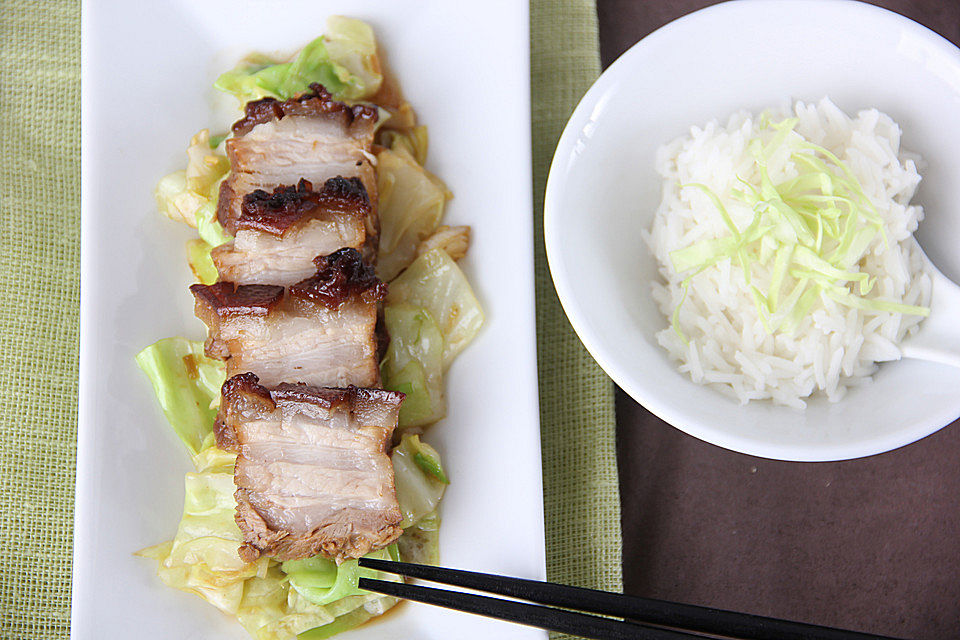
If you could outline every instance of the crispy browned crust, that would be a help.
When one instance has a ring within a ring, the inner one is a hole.
[[[240,413],[256,410],[263,411],[271,411],[276,408],[276,404],[267,388],[259,384],[259,378],[251,371],[233,376],[224,382],[221,388],[221,393],[223,400],[221,407],[221,411],[227,420],[231,420]]]
[[[376,122],[378,115],[377,110],[370,105],[360,104],[351,106],[333,99],[330,93],[320,83],[312,83],[309,91],[284,101],[269,97],[249,102],[245,106],[245,117],[235,123],[231,128],[236,135],[245,135],[257,125],[289,116],[323,116],[341,119],[346,127],[350,127],[357,123]]]
[[[320,191],[314,191],[312,183],[302,178],[296,186],[279,186],[271,193],[258,189],[244,196],[239,217],[232,232],[243,229],[259,230],[280,238],[302,220],[313,218],[331,210],[355,215],[360,218],[365,218],[370,214],[371,206],[366,190],[358,178],[344,178],[339,176],[326,181]]]
[[[214,423],[214,427],[213,431],[215,439],[216,446],[222,450],[235,452],[239,452],[239,444],[235,430],[222,419],[219,413]]]
[[[190,286],[190,291],[194,294],[197,305],[197,316],[202,318],[210,312],[221,318],[242,315],[265,316],[279,304],[283,297],[284,287],[272,285],[243,285],[237,286],[229,282],[218,282],[212,285],[196,284]]]
[[[233,376],[225,381],[221,388],[221,403],[214,426],[214,435],[217,446],[222,449],[232,451],[239,451],[239,442],[234,425],[243,415],[252,411],[271,411],[275,409],[276,405],[268,389],[259,384],[259,378],[253,373],[247,372]]]
[[[195,315],[209,328],[209,334],[205,344],[205,352],[208,357],[224,360],[230,358],[230,351],[227,345],[219,339],[221,320],[231,317],[246,316],[265,316],[279,304],[283,297],[284,287],[270,285],[246,285],[236,286],[230,282],[219,282],[212,285],[194,284],[189,287],[195,298]]]
[[[234,202],[237,198],[237,191],[233,189],[231,175],[220,183],[217,204],[217,220],[226,231],[232,235],[235,235],[237,230],[236,222],[231,215],[231,211],[234,211]]]
[[[318,302],[331,309],[336,309],[344,302],[358,297],[366,303],[374,303],[384,299],[387,293],[387,285],[376,277],[373,267],[365,263],[360,253],[354,248],[343,248],[327,256],[319,256],[314,261],[318,268],[317,274],[289,287],[290,296]]]

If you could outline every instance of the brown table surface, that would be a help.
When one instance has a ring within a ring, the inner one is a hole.
[[[919,442],[886,454],[848,462],[803,464],[772,461],[730,452],[694,439],[658,420],[618,389],[617,397],[618,453],[622,506],[624,588],[630,594],[712,606],[920,640],[960,638],[960,421]],[[641,38],[671,20],[712,3],[701,0],[597,0],[604,67]],[[960,0],[890,0],[876,3],[906,15],[960,45]]]

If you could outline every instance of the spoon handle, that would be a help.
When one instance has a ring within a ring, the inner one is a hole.
[[[927,267],[932,279],[932,286],[930,308],[930,316],[921,323],[917,332],[902,342],[902,357],[920,359],[960,367],[960,287],[945,276],[927,259]]]

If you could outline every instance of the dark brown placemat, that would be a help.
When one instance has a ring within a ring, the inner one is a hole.
[[[921,640],[960,637],[960,424],[956,423],[913,445],[876,457],[839,463],[801,464],[769,461],[727,451],[689,437],[659,420],[617,390],[618,454],[622,507],[624,586],[627,593],[744,611]],[[604,67],[643,36],[675,18],[712,3],[701,0],[597,0]],[[875,2],[920,22],[960,45],[960,2],[929,0]]]

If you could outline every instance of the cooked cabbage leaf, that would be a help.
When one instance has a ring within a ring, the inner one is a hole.
[[[356,559],[348,559],[339,564],[322,556],[315,556],[310,558],[282,562],[281,569],[287,574],[290,585],[303,597],[318,605],[326,605],[345,597],[368,593],[358,588],[359,577],[401,582],[399,576],[384,574],[376,570],[361,568]],[[394,543],[386,548],[369,553],[366,557],[384,560],[400,560],[397,548]]]
[[[216,217],[216,206],[220,182],[225,178],[230,168],[228,159],[223,155],[211,150],[209,131],[204,128],[193,137],[187,150],[188,162],[186,169],[169,174],[160,180],[155,191],[158,207],[163,214],[177,221],[182,221],[198,230],[200,237],[211,246],[218,246],[233,238],[223,230]]]
[[[421,255],[437,248],[443,249],[453,260],[459,260],[465,256],[469,248],[471,233],[471,227],[465,225],[455,226],[441,225],[428,237],[417,246],[417,255]]]
[[[404,303],[385,306],[384,314],[386,329],[391,339],[381,367],[384,388],[405,393],[406,397],[400,409],[399,426],[404,427],[428,425],[442,418],[446,412],[443,391],[442,369],[443,337],[435,321],[426,309]]]
[[[160,340],[137,354],[136,362],[149,378],[165,415],[176,433],[193,455],[199,452],[208,434],[212,433],[216,410],[212,407],[219,399],[220,390],[225,378],[225,363],[205,356],[203,342],[174,337]]]
[[[411,435],[408,440],[407,445],[409,450],[413,452],[414,462],[425,472],[445,484],[449,484],[449,481],[442,467],[439,454],[434,448],[421,441],[418,435]]]
[[[381,224],[380,243],[376,268],[378,277],[389,282],[413,261],[417,254],[417,246],[436,230],[441,220],[449,193],[441,181],[424,169],[406,149],[399,147],[383,151],[378,156],[378,186],[379,200],[378,209]]]
[[[436,509],[423,516],[416,524],[406,528],[397,542],[400,557],[402,561],[411,563],[435,565],[439,564],[439,537],[440,519]]]
[[[185,497],[183,515],[174,540],[139,551],[138,555],[158,560],[158,576],[165,584],[199,595],[224,612],[235,614],[242,604],[245,580],[267,573],[269,559],[262,559],[249,564],[242,561],[237,552],[242,536],[234,520],[236,506],[232,464],[225,469],[218,462],[211,468],[201,466],[196,473],[187,473],[185,479]],[[201,463],[212,460],[198,457]]]
[[[217,209],[217,197],[215,194],[212,199],[204,203],[195,213],[195,217],[200,238],[212,247],[217,247],[232,240],[234,238],[226,232],[220,224],[217,218],[216,207]]]
[[[187,242],[187,247],[188,261],[191,269],[199,282],[207,285],[215,283],[219,276],[218,272],[211,256],[212,246],[202,239],[198,238]]]
[[[187,188],[186,175],[185,170],[179,170],[163,177],[158,183],[154,193],[158,208],[162,214],[176,221],[185,223],[194,228],[198,227],[194,213],[207,201],[203,196],[194,193]]]
[[[362,100],[374,96],[380,89],[383,82],[383,75],[379,58],[377,54],[377,45],[372,28],[366,23],[357,19],[340,16],[332,16],[327,19],[326,31],[323,37],[330,59],[350,72],[350,82],[347,90],[342,96],[334,96],[339,99],[350,100]]]
[[[216,89],[232,94],[242,103],[267,97],[285,100],[309,89],[310,83],[320,83],[338,100],[358,101],[373,96],[379,89],[383,79],[372,29],[360,20],[334,16],[327,21],[327,34],[310,41],[291,61],[281,62],[260,54],[251,55],[233,69],[220,75],[214,83]]]
[[[174,540],[141,550],[137,555],[158,561],[158,576],[167,585],[199,595],[221,610],[234,616],[256,640],[290,640],[307,631],[306,638],[324,638],[357,625],[393,606],[395,599],[353,589],[360,575],[375,576],[354,565],[338,569],[333,562],[318,557],[291,564],[290,576],[281,564],[269,558],[262,558],[251,564],[243,563],[237,552],[242,535],[234,519],[236,504],[234,496],[233,466],[236,455],[214,447],[207,438],[208,445],[194,457],[197,472],[186,474],[184,512]],[[308,580],[313,563],[324,566],[327,576],[333,575],[332,586],[343,585],[325,605],[318,605],[293,585]],[[375,553],[377,557],[399,559],[396,546]],[[398,579],[377,575],[381,579]]]
[[[402,149],[406,151],[419,165],[424,166],[426,162],[429,142],[428,131],[426,125],[419,125],[405,131],[403,130],[385,129],[380,132],[378,142],[382,146],[395,151]]]
[[[391,454],[391,458],[395,474],[395,484],[398,500],[403,518],[401,525],[404,529],[418,524],[425,517],[436,509],[443,495],[447,484],[437,452],[419,441],[419,435],[405,434]],[[426,464],[424,458],[430,458]]]
[[[437,323],[444,340],[443,355],[443,366],[447,367],[477,334],[484,320],[483,312],[464,274],[450,256],[441,249],[434,249],[418,257],[406,270],[390,283],[386,302],[387,306],[403,302],[424,308]]]

